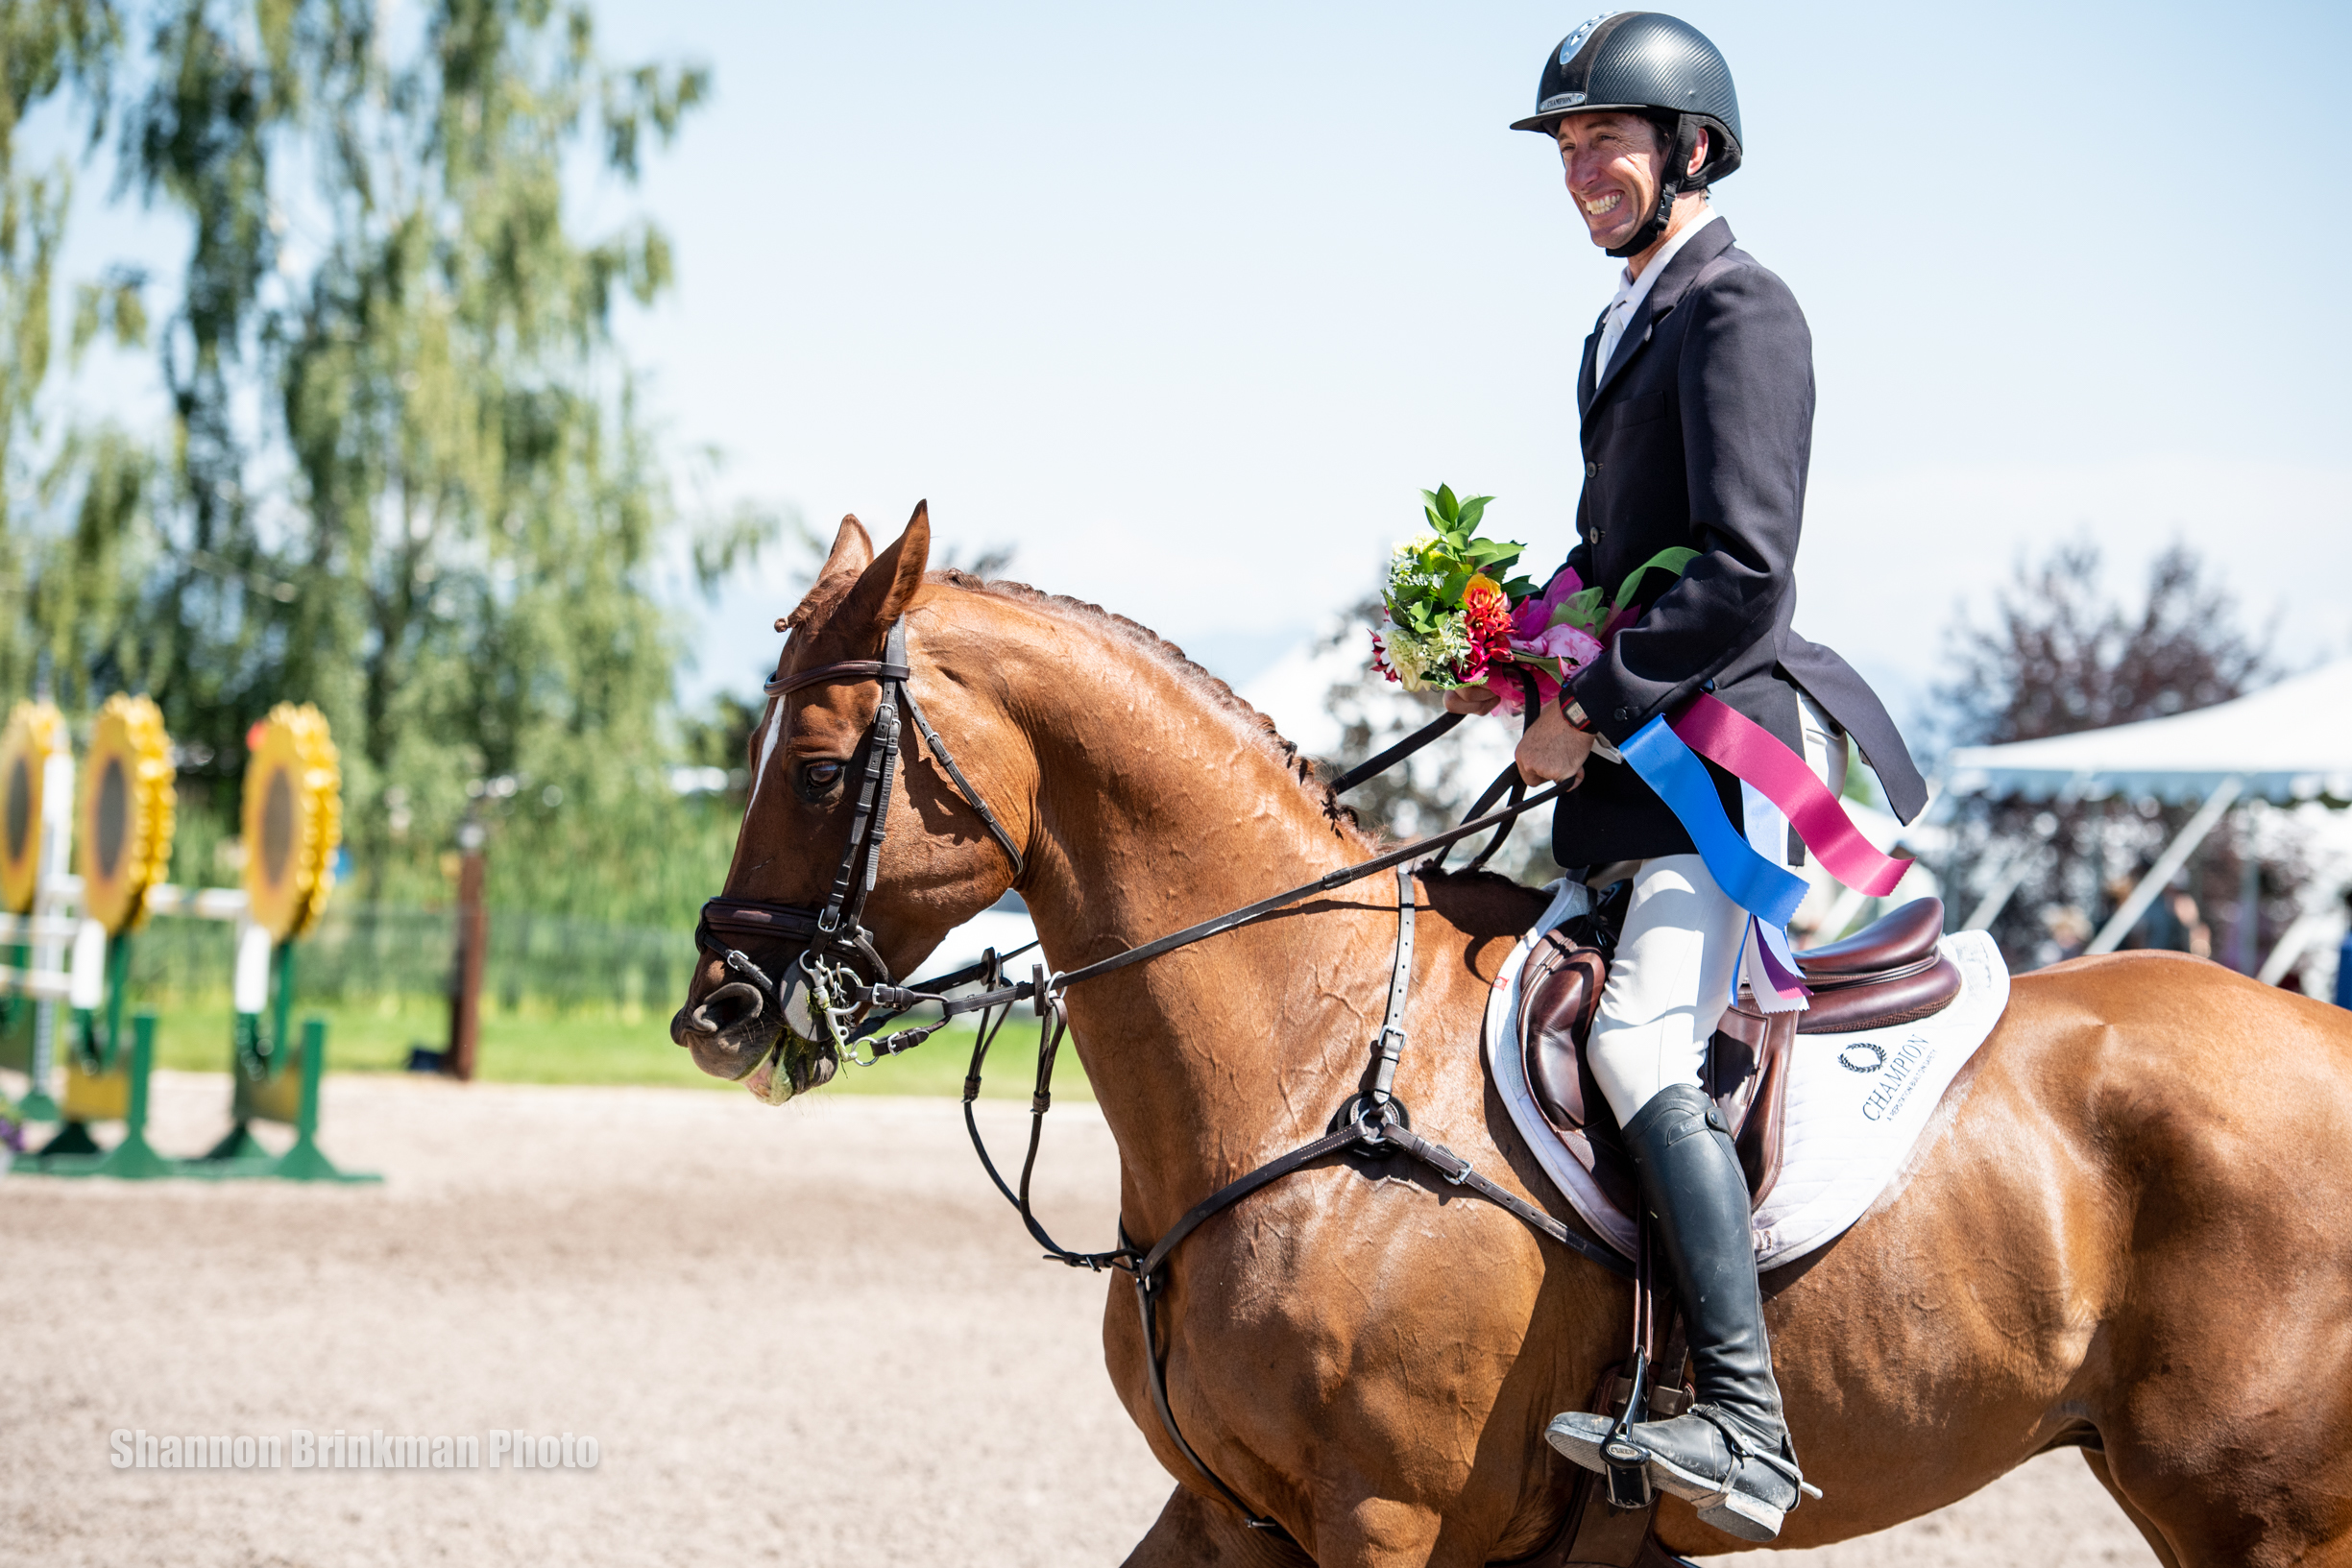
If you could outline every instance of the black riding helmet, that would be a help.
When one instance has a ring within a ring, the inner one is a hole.
[[[1554,135],[1557,122],[1568,114],[1601,110],[1639,112],[1671,133],[1671,147],[1661,174],[1657,209],[1625,243],[1607,252],[1617,258],[1638,253],[1665,230],[1676,196],[1687,189],[1703,189],[1738,168],[1742,156],[1736,97],[1729,65],[1711,41],[1685,21],[1662,13],[1640,12],[1603,12],[1567,36],[1548,59],[1540,81],[1536,113],[1513,123],[1512,129]],[[1709,133],[1709,156],[1696,175],[1684,175],[1703,127]]]

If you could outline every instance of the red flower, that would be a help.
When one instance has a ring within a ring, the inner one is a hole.
[[[1491,664],[1508,663],[1512,658],[1510,642],[1514,630],[1509,600],[1496,584],[1482,574],[1473,574],[1464,591],[1465,623],[1470,649],[1458,675],[1467,682],[1481,677]]]

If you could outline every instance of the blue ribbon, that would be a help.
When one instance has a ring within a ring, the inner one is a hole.
[[[1652,719],[1619,749],[1622,756],[1681,821],[1718,886],[1739,905],[1772,927],[1784,928],[1806,895],[1806,880],[1760,856],[1731,824],[1706,765],[1661,716]]]

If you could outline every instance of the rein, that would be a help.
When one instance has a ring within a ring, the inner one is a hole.
[[[1510,1213],[1536,1233],[1629,1278],[1634,1266],[1491,1179],[1451,1149],[1416,1132],[1392,1085],[1405,1046],[1418,872],[1439,867],[1454,844],[1492,829],[1494,836],[1470,863],[1475,870],[1494,853],[1520,815],[1564,794],[1565,782],[1529,792],[1512,765],[1489,786],[1463,823],[1072,971],[1052,973],[1035,964],[1028,980],[1006,983],[1004,962],[1037,946],[1035,941],[1002,956],[991,948],[974,965],[895,986],[861,920],[886,832],[889,796],[897,766],[900,707],[1008,857],[1017,882],[1026,868],[1020,852],[983,799],[972,788],[913,698],[903,615],[889,628],[883,659],[840,662],[772,679],[764,688],[773,697],[836,680],[877,680],[883,690],[862,752],[848,842],[823,908],[724,897],[709,900],[696,926],[696,942],[757,992],[783,1027],[791,1027],[787,997],[805,991],[812,1022],[824,1027],[838,1059],[864,1067],[914,1048],[961,1014],[982,1015],[962,1098],[966,1128],[983,1169],[1049,1259],[1076,1267],[1125,1271],[1135,1285],[1154,1408],[1176,1449],[1252,1529],[1286,1534],[1277,1521],[1256,1512],[1202,1459],[1182,1434],[1169,1401],[1157,1310],[1173,1252],[1203,1223],[1272,1183],[1334,1155],[1405,1156]],[[1371,1085],[1342,1103],[1325,1134],[1247,1172],[1198,1202],[1148,1249],[1120,1229],[1120,1246],[1094,1253],[1058,1244],[1033,1213],[1031,1190],[1057,1052],[1069,1027],[1063,998],[1069,988],[1256,922],[1299,901],[1382,873],[1395,873],[1398,927],[1385,1018],[1371,1044]],[[1041,1028],[1030,1134],[1017,1186],[1006,1181],[986,1147],[974,1112],[986,1055],[1018,1003],[1031,1002]],[[1335,781],[1334,794],[1353,788],[1452,730],[1464,715],[1446,714]],[[799,973],[779,983],[724,938],[800,940]],[[938,1007],[939,1022],[873,1038],[880,1029],[919,1004]],[[1532,726],[1539,705],[1532,672],[1514,669],[1525,688],[1525,725]],[[868,963],[879,979],[862,981],[851,961]],[[975,981],[983,989],[958,997],[946,993]]]

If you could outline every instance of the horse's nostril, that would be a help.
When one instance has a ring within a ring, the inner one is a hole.
[[[738,981],[721,986],[687,1014],[688,1025],[700,1033],[716,1035],[757,1019],[763,1010],[763,1001],[758,990],[745,983]]]

